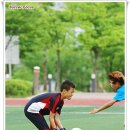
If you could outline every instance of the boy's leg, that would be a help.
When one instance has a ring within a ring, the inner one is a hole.
[[[32,113],[26,112],[25,114],[28,119],[39,129],[37,130],[50,130],[48,124],[46,122],[45,118],[41,115],[36,113]]]

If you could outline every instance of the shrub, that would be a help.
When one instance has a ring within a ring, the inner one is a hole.
[[[23,97],[30,96],[32,93],[32,83],[31,82],[18,79],[7,79],[6,82],[5,87],[6,85],[6,97]]]
[[[30,81],[34,80],[33,79],[33,75],[32,77],[33,73],[33,70],[25,66],[21,65],[22,66],[18,65],[20,66],[15,66],[13,70],[13,79],[20,79]]]

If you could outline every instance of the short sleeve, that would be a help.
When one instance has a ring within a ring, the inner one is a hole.
[[[58,112],[59,115],[61,112],[62,106],[63,108],[63,103],[62,103],[57,107],[56,112]]]
[[[50,104],[49,108],[52,113],[55,113],[56,111],[57,106],[60,100],[60,99],[59,95],[58,97],[51,97],[50,100]]]
[[[125,96],[124,89],[120,89],[122,90],[117,91],[116,95],[114,96],[113,100],[120,101],[125,100]]]

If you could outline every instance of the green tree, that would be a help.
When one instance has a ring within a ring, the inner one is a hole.
[[[30,5],[35,7],[31,10],[12,10],[8,8],[11,3],[9,1],[6,5],[6,35],[13,36],[18,35],[20,39],[20,49],[21,67],[14,66],[14,78],[22,77],[22,73],[20,76],[20,69],[24,66],[25,71],[28,67],[28,71],[31,75],[32,69],[35,65],[40,66],[41,70],[40,76],[41,82],[43,81],[46,91],[47,83],[47,73],[52,73],[53,74],[58,86],[59,86],[62,80],[67,78],[73,80],[76,84],[78,90],[89,91],[90,82],[91,78],[91,73],[95,73],[97,78],[97,85],[101,87],[105,84],[107,75],[110,71],[117,70],[124,71],[124,6],[124,2],[85,2],[81,3],[77,2],[68,2],[64,3],[62,8],[56,8],[55,3],[51,2],[38,3],[34,2],[17,2],[12,3],[18,5]],[[26,78],[24,79],[33,80],[30,78]],[[102,83],[98,82],[102,80]]]

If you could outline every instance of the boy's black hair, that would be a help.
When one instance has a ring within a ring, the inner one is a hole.
[[[75,86],[73,82],[68,80],[65,80],[61,85],[60,90],[62,93],[63,89],[64,89],[68,91],[71,87],[74,88],[75,88]]]

